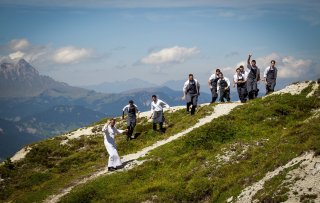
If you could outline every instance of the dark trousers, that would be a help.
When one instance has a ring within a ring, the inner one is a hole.
[[[241,84],[243,85],[237,85],[237,90],[239,97],[239,98],[241,102],[241,103],[245,103],[246,101],[247,93],[247,89],[245,84]]]
[[[248,92],[248,99],[251,100],[257,98],[259,89],[256,91],[254,91],[254,90],[250,92]]]
[[[211,90],[212,98],[211,103],[214,103],[218,97],[217,88],[218,87],[214,87],[209,90]]]
[[[230,100],[230,89],[228,89],[220,88],[220,99],[219,97],[220,101],[221,102],[225,102],[224,99],[224,98],[227,99],[227,102],[231,101]]]
[[[164,132],[163,126],[163,122],[160,122],[159,125],[161,133],[162,132]],[[156,132],[157,128],[157,123],[153,123],[153,130],[155,130]]]
[[[128,131],[127,134],[127,138],[129,138],[130,139],[133,134],[134,129],[136,124],[136,121],[132,119],[133,120],[128,119],[127,122],[127,127]]]
[[[274,92],[274,89],[276,84],[276,80],[274,79],[267,79],[266,91],[266,95],[267,94]]]
[[[191,115],[194,115],[195,111],[197,106],[198,96],[197,94],[187,94],[186,97],[187,105],[186,103],[188,113],[191,105],[192,105],[191,110]]]
[[[187,105],[187,111],[189,112],[190,107],[192,104],[191,111],[191,115],[194,115],[196,107],[196,105],[193,105],[192,102],[188,102]]]
[[[127,131],[127,136],[130,137],[133,135],[134,127],[135,126],[127,126],[128,132]]]
[[[247,83],[248,98],[251,99],[255,99],[257,97],[258,93],[257,81],[256,79],[248,78]]]

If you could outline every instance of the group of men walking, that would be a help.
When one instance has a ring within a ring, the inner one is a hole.
[[[126,133],[127,137],[127,140],[135,139],[133,132],[136,125],[137,119],[139,112],[137,105],[135,105],[133,100],[130,100],[128,104],[123,108],[122,119],[124,119],[127,113],[127,117],[126,121],[127,125],[127,130],[121,130],[116,128],[115,124],[116,120],[114,119],[109,120],[102,128],[102,132],[104,132],[104,143],[106,148],[109,155],[108,166],[108,171],[113,171],[118,169],[122,167],[122,163],[118,154],[116,145],[115,140],[115,135],[119,134]],[[150,116],[153,120],[153,130],[155,131],[157,130],[157,126],[159,123],[159,131],[164,134],[165,131],[163,125],[165,118],[164,119],[163,108],[171,108],[168,104],[160,99],[158,99],[156,95],[152,95],[151,108],[151,114]]]
[[[109,155],[108,170],[112,171],[117,169],[122,166],[122,164],[116,148],[114,137],[116,134],[127,133],[127,141],[136,138],[133,134],[139,112],[137,105],[135,105],[133,100],[130,100],[128,104],[123,108],[122,119],[124,119],[126,113],[127,115],[127,130],[120,130],[115,127],[115,119],[111,119],[108,123],[106,123],[102,129],[104,133],[104,143]],[[249,54],[247,61],[247,71],[245,70],[243,65],[241,65],[236,69],[236,73],[233,77],[233,87],[237,86],[237,91],[241,102],[245,104],[247,97],[250,99],[255,99],[259,93],[258,84],[260,80],[260,70],[257,66],[255,60],[251,60],[251,54]],[[212,94],[211,104],[212,103],[216,102],[219,94],[219,101],[221,102],[230,101],[230,80],[224,76],[220,69],[216,69],[215,73],[209,77],[208,84]],[[197,79],[194,78],[193,74],[189,74],[188,79],[184,84],[183,89],[183,98],[186,102],[186,111],[192,115],[194,115],[196,110],[199,94],[200,96],[200,84]],[[156,131],[159,123],[159,131],[162,133],[166,132],[163,126],[165,120],[163,112],[163,108],[171,108],[168,104],[160,99],[156,95],[152,95],[151,108],[151,113],[150,117],[153,121],[153,130]],[[264,80],[266,88],[266,94],[273,92],[276,84],[277,73],[276,63],[273,59],[270,66],[265,69],[264,74]]]
[[[247,61],[247,70],[245,70],[243,65],[241,65],[236,69],[236,73],[233,77],[233,87],[237,86],[237,91],[241,102],[244,103],[249,99],[255,99],[257,96],[259,91],[258,86],[260,79],[260,70],[257,66],[255,60],[251,60],[251,54],[249,54]],[[224,76],[220,69],[216,69],[216,72],[209,77],[208,84],[212,94],[212,98],[211,103],[214,103],[218,97],[218,91],[220,96],[219,98],[220,102],[224,102],[225,98],[229,103],[230,99],[230,80]],[[275,66],[275,60],[271,60],[271,64],[265,69],[264,74],[264,80],[266,88],[266,94],[273,93],[276,83],[277,73],[278,70]]]

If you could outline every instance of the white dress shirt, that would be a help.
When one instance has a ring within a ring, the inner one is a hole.
[[[165,102],[159,99],[158,98],[156,102],[152,101],[151,104],[151,112],[158,111],[163,111],[163,108],[170,108],[170,106]]]

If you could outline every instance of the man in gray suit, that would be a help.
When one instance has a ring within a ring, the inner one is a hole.
[[[247,62],[247,67],[249,74],[248,72],[247,83],[247,87],[248,95],[249,99],[255,99],[257,96],[259,90],[258,89],[257,84],[259,83],[260,79],[260,69],[256,66],[256,62],[255,60],[251,60],[251,63],[250,60],[252,55],[250,54],[249,54]]]

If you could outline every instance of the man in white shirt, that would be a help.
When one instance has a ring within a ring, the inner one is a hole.
[[[210,90],[212,94],[212,98],[211,103],[214,103],[216,100],[218,96],[217,89],[217,82],[219,79],[218,73],[219,74],[221,72],[220,69],[216,69],[215,73],[212,74],[209,78],[208,83]]]
[[[157,123],[159,123],[160,128],[160,132],[162,133],[166,132],[165,131],[163,127],[163,123],[165,119],[164,117],[163,110],[165,108],[170,108],[170,106],[165,102],[159,99],[158,99],[156,95],[152,95],[151,110],[151,114],[150,118],[153,118],[153,130],[157,131]]]
[[[246,80],[245,76],[241,71],[240,67],[242,67],[243,69],[243,66],[241,66],[235,70],[237,71],[233,77],[234,83],[234,88],[236,84],[237,86],[237,90],[241,103],[245,103],[246,101]]]
[[[184,97],[187,103],[187,112],[189,112],[190,107],[192,104],[191,111],[191,115],[194,115],[197,105],[198,97],[200,94],[200,86],[199,82],[195,79],[193,78],[193,74],[189,74],[189,76],[188,80],[184,83],[183,90]]]
[[[230,80],[227,78],[223,76],[223,73],[219,73],[218,88],[218,90],[220,94],[220,102],[225,102],[224,99],[224,98],[227,99],[227,102],[230,102]]]
[[[245,80],[247,80],[247,79],[249,72],[248,72],[245,70],[243,65],[241,65],[239,66],[240,72],[242,75],[243,75]]]
[[[264,74],[264,79],[266,87],[266,94],[268,94],[274,92],[274,88],[276,84],[277,74],[278,69],[275,66],[275,60],[271,60],[271,65],[265,69]]]
[[[122,119],[124,119],[124,116],[126,112],[127,114],[127,127],[128,131],[127,136],[127,140],[133,139],[135,138],[133,134],[134,129],[136,125],[136,118],[137,118],[136,114],[139,113],[138,107],[134,104],[133,100],[130,100],[128,105],[127,105],[123,108]]]
[[[102,131],[103,133],[104,131],[104,143],[107,151],[109,155],[108,166],[108,171],[113,171],[119,168],[121,168],[122,164],[119,154],[118,154],[116,145],[115,140],[115,135],[120,134],[126,132],[126,130],[121,130],[116,128],[115,125],[115,119],[112,119],[109,121],[103,126]]]

